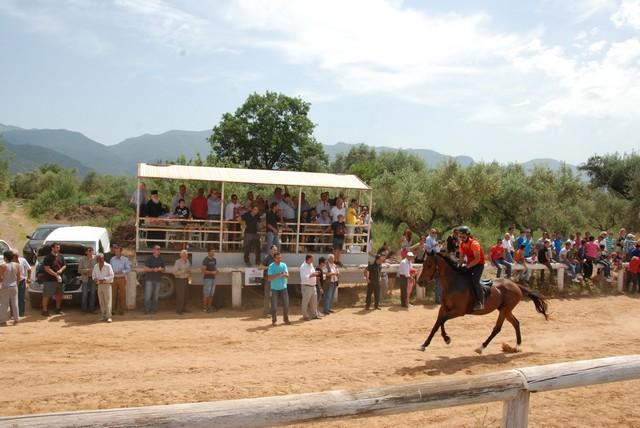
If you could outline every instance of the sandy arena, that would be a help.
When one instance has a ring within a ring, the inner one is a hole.
[[[481,357],[472,352],[491,331],[497,313],[482,317],[467,317],[449,322],[446,329],[454,342],[447,347],[438,334],[425,354],[416,351],[436,316],[436,306],[413,306],[407,313],[389,305],[381,311],[364,312],[361,307],[343,308],[322,320],[301,323],[297,304],[292,312],[293,325],[272,327],[260,310],[243,311],[223,310],[210,316],[195,311],[181,319],[168,309],[150,319],[136,312],[115,319],[113,324],[95,323],[97,316],[80,314],[76,308],[48,320],[31,315],[20,326],[0,328],[2,376],[0,380],[0,414],[6,415],[217,400],[342,389],[354,389],[489,372],[525,366],[627,354],[640,354],[640,328],[639,299],[625,296],[550,300],[551,321],[546,322],[529,301],[522,302],[513,313],[521,320],[524,344],[521,354],[502,354],[501,343],[515,344],[514,330],[508,323]],[[531,395],[530,426],[561,427],[640,427],[640,382],[628,382]],[[311,424],[324,427],[370,426],[381,427],[430,426],[463,427],[500,426],[501,403],[380,417],[337,420]]]

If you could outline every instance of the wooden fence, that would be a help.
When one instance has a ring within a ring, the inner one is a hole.
[[[75,412],[6,417],[0,418],[0,427],[174,427],[178,426],[199,427],[264,427],[342,417],[393,414],[499,401],[504,401],[502,426],[512,428],[526,427],[528,423],[529,394],[533,393],[612,382],[640,379],[640,355],[633,355],[563,363],[508,370],[495,373],[368,389],[356,391],[336,391],[223,401]]]

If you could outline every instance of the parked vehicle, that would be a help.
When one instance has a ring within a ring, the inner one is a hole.
[[[59,228],[71,226],[67,224],[46,224],[42,225],[39,225],[31,235],[26,236],[28,240],[23,249],[23,256],[30,264],[34,264],[36,261],[36,255],[40,247],[43,245],[44,241],[51,232]]]
[[[4,252],[5,251],[11,249],[11,247],[6,241],[2,240],[0,240],[0,264],[3,264],[4,262],[2,255]]]
[[[32,274],[32,280],[28,291],[32,308],[41,308],[43,286],[42,275],[43,269],[42,264],[44,257],[51,253],[51,244],[58,243],[61,247],[61,253],[65,259],[67,267],[62,276],[63,278],[64,300],[79,304],[81,302],[82,284],[78,270],[80,258],[85,255],[87,248],[93,248],[94,252],[108,254],[110,250],[110,242],[107,230],[103,228],[83,226],[60,227],[50,233],[45,239],[43,244],[37,252],[37,259]]]

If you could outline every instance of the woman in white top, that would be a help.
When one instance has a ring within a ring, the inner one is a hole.
[[[15,326],[19,321],[18,296],[18,283],[21,279],[19,263],[13,262],[14,254],[12,250],[8,250],[3,253],[5,263],[0,266],[0,326],[7,326],[8,310],[10,306],[13,316]]]
[[[513,263],[513,255],[515,250],[514,249],[513,244],[510,233],[505,233],[504,238],[502,241],[502,246],[505,250],[505,258],[507,262],[512,263]]]
[[[329,254],[326,265],[324,269],[326,276],[326,280],[327,288],[324,294],[323,309],[323,313],[326,314],[333,313],[332,307],[336,289],[337,289],[339,280],[339,271],[338,267],[335,263],[335,257],[333,254]]]
[[[191,276],[191,264],[188,258],[188,254],[187,250],[182,250],[180,253],[180,257],[175,261],[173,273],[174,274],[176,295],[176,313],[181,314],[188,312],[187,308],[189,280]]]

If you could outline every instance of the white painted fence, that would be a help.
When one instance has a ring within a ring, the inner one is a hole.
[[[598,384],[640,379],[640,355],[632,355],[531,367],[473,376],[461,376],[435,381],[350,391],[345,390],[236,400],[89,411],[20,416],[0,418],[0,427],[58,428],[65,427],[263,427],[340,417],[393,414],[499,401],[504,401],[502,427],[515,428],[527,427],[528,421],[529,397],[531,392],[540,392]]]

